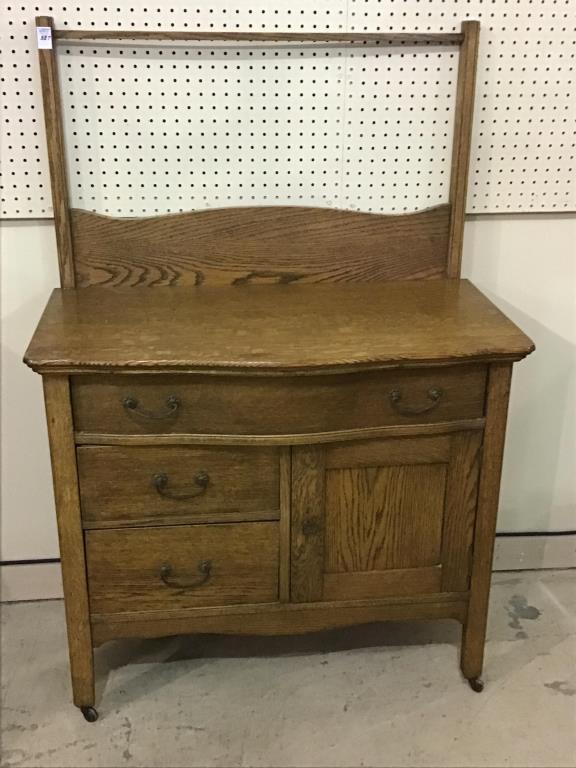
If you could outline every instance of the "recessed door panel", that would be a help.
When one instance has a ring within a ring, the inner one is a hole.
[[[332,573],[411,568],[440,564],[447,464],[420,465],[370,467],[328,470],[326,474],[325,532],[325,572]]]

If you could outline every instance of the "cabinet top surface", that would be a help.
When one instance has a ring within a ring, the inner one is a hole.
[[[517,360],[533,351],[533,343],[466,279],[318,285],[257,285],[237,287],[95,288],[54,290],[23,360],[38,372],[127,371],[158,372],[172,371],[269,374],[326,372],[472,361]]]

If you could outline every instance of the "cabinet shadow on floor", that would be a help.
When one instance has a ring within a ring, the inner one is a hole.
[[[95,655],[97,702],[101,699],[111,674],[116,670],[127,665],[144,665],[147,669],[141,673],[146,679],[145,686],[149,692],[156,687],[163,687],[172,679],[170,662],[197,661],[202,667],[202,660],[229,658],[263,658],[287,656],[311,656],[358,650],[434,644],[446,644],[459,648],[462,626],[454,620],[438,620],[433,622],[418,621],[410,622],[383,622],[340,628],[300,635],[270,636],[253,636],[202,634],[150,639],[131,639],[111,641],[96,649]],[[138,697],[140,692],[140,675],[136,674],[132,679],[130,696]],[[181,674],[174,665],[174,676]],[[154,665],[152,673],[149,665]]]

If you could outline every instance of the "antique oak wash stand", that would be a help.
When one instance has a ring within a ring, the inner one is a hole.
[[[95,720],[93,648],[111,638],[165,636],[189,632],[294,633],[382,620],[453,618],[463,624],[461,668],[474,690],[482,690],[481,675],[500,474],[512,364],[533,350],[532,342],[467,281],[459,279],[478,29],[477,22],[465,22],[461,33],[446,35],[245,35],[270,41],[307,38],[353,44],[358,40],[443,42],[460,46],[450,203],[413,214],[389,216],[325,209],[281,207],[219,209],[140,219],[115,219],[69,208],[54,47],[41,49],[40,54],[62,287],[53,293],[24,360],[43,376],[59,530],[74,700],[88,720]],[[201,33],[119,33],[53,29],[50,18],[39,18],[38,27],[51,28],[52,42],[71,37],[202,37]],[[243,35],[208,33],[207,38],[243,39]]]

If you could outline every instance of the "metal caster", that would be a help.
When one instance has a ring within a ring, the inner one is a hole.
[[[86,721],[91,723],[97,721],[99,716],[97,711],[94,707],[90,706],[84,706],[80,708],[82,713]]]
[[[478,676],[473,678],[468,678],[468,682],[470,686],[473,691],[479,693],[484,690],[484,683]]]

